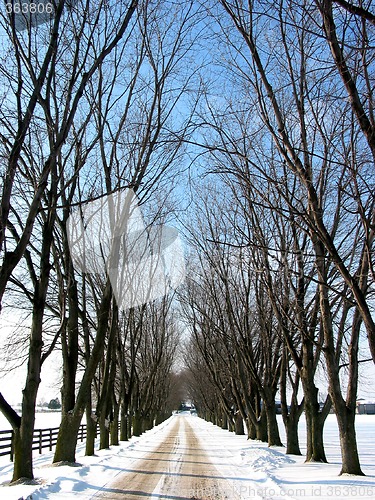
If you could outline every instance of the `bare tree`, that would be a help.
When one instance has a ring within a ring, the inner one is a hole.
[[[104,40],[92,63],[88,63],[88,56],[94,47],[90,41],[84,48],[76,36],[72,38],[76,40],[75,51],[71,45],[70,73],[66,68],[67,52],[63,44],[74,29],[91,30],[93,37],[98,31],[99,15],[90,28],[85,15],[79,25],[75,24],[80,16],[71,12],[62,27],[62,15],[65,2],[61,1],[58,6],[52,25],[35,28],[30,26],[25,32],[17,32],[12,17],[10,24],[3,18],[5,31],[8,35],[10,53],[14,53],[14,66],[3,72],[3,81],[15,89],[15,99],[8,101],[11,109],[7,111],[2,107],[2,139],[3,153],[8,159],[4,179],[1,208],[1,231],[0,235],[3,257],[0,274],[0,300],[3,295],[12,273],[26,252],[45,191],[47,190],[46,203],[41,232],[39,277],[36,278],[33,300],[34,308],[28,360],[28,371],[23,398],[23,418],[11,421],[15,431],[15,456],[13,481],[23,477],[32,478],[32,445],[36,397],[40,381],[42,337],[42,327],[51,267],[51,249],[59,196],[59,179],[62,174],[61,154],[71,131],[74,119],[85,88],[91,77],[124,35],[136,6],[136,1],[125,7],[124,16],[116,25],[110,37]],[[37,171],[35,184],[31,184],[31,200],[21,218],[11,218],[11,206],[15,207],[18,203],[14,180],[21,180],[23,168]],[[19,232],[19,238],[9,238],[5,231],[13,223]],[[34,159],[35,145],[40,145],[42,152]],[[60,97],[56,101],[55,85],[59,86]],[[39,124],[44,122],[46,127],[42,131]],[[65,93],[69,99],[60,98]],[[103,12],[103,6],[96,13]]]
[[[188,289],[186,301],[188,306],[185,310],[195,336],[195,342],[211,373],[212,380],[217,386],[222,406],[230,416],[230,406],[235,406],[242,415],[248,427],[248,432],[251,436],[251,427],[255,428],[259,439],[268,439],[269,445],[281,445],[276,418],[275,398],[278,387],[281,364],[281,349],[282,341],[272,312],[266,303],[264,289],[259,284],[251,264],[250,253],[241,250],[239,228],[234,207],[235,214],[226,211],[224,207],[233,205],[234,198],[221,196],[218,190],[210,186],[210,197],[214,194],[215,202],[203,196],[195,219],[200,221],[198,227],[190,230],[193,235],[193,243],[200,255],[201,265],[190,273],[193,277],[188,280],[192,282]]]
[[[374,196],[370,193],[366,169],[357,169],[359,140],[353,140],[356,128],[342,91],[335,97],[333,90],[338,80],[323,68],[316,68],[314,56],[318,53],[325,54],[321,39],[315,33],[317,10],[308,4],[288,10],[283,2],[271,5],[265,14],[263,4],[221,1],[221,5],[229,17],[217,16],[229,53],[231,74],[237,76],[239,95],[253,105],[252,124],[244,101],[228,101],[228,115],[218,115],[208,106],[211,128],[222,143],[209,143],[209,149],[223,151],[223,142],[228,157],[236,158],[245,165],[245,169],[264,179],[263,189],[268,190],[270,185],[276,189],[283,203],[277,207],[286,218],[292,212],[295,222],[308,236],[316,274],[322,347],[330,376],[330,396],[335,407],[340,429],[343,463],[342,472],[361,474],[356,448],[353,444],[354,432],[355,393],[357,384],[358,348],[359,328],[353,336],[350,343],[352,378],[346,401],[338,394],[337,361],[342,352],[341,333],[332,328],[332,307],[338,300],[344,319],[348,303],[354,300],[370,339],[374,331],[370,308],[369,267],[362,248],[368,248],[368,228],[371,224]],[[231,130],[224,127],[236,114],[242,118],[243,126]],[[327,104],[334,100],[335,120],[328,112]],[[271,38],[267,38],[268,19],[273,18]],[[354,228],[350,245],[348,241],[348,226]],[[348,137],[351,145],[350,156],[345,144]],[[361,186],[359,190],[350,186],[353,180]],[[268,58],[263,55],[264,46],[268,47]],[[359,232],[355,230],[359,221],[363,227]],[[293,182],[284,183],[287,175]],[[252,177],[245,173],[249,183]],[[347,456],[352,449],[352,459]],[[361,199],[360,206],[357,201],[358,195]],[[356,276],[364,276],[360,282]]]
[[[195,38],[191,28],[196,21],[196,14],[193,10],[191,2],[187,2],[174,13],[166,6],[158,6],[146,1],[139,6],[137,19],[131,35],[123,45],[118,45],[109,65],[99,69],[85,95],[93,111],[93,131],[89,130],[98,141],[98,147],[95,151],[99,165],[91,165],[97,176],[92,186],[86,179],[86,172],[79,178],[89,186],[87,196],[113,193],[131,187],[143,204],[150,198],[157,199],[157,190],[161,191],[162,202],[167,206],[168,197],[174,186],[172,179],[178,172],[176,166],[182,152],[182,140],[189,131],[190,116],[178,119],[177,107],[195,78],[194,67],[189,74],[181,75],[183,58],[188,57]],[[64,414],[54,460],[59,461],[63,460],[74,461],[74,441],[86,402],[87,388],[103,355],[104,342],[107,338],[107,354],[111,353],[105,371],[107,378],[111,372],[109,363],[115,363],[116,352],[111,350],[116,343],[116,336],[109,324],[108,305],[111,300],[110,284],[103,279],[96,315],[97,333],[81,386],[76,396],[70,395],[71,405]],[[97,408],[103,431],[102,436],[106,435],[104,424],[107,419],[106,411],[102,405],[110,407],[102,398]],[[153,213],[148,215],[149,225],[162,218],[157,202]],[[77,195],[76,205],[84,206],[83,194],[80,190]],[[76,377],[72,371],[71,380]],[[75,389],[71,384],[70,393]],[[104,438],[103,447],[108,442]]]
[[[176,106],[189,89],[194,73],[182,74],[182,58],[186,57],[195,39],[194,31],[186,29],[194,22],[196,12],[188,1],[174,16],[159,16],[161,7],[156,7],[150,2],[125,2],[96,5],[76,3],[67,10],[61,1],[52,23],[29,27],[25,32],[17,32],[12,16],[10,25],[4,16],[4,26],[9,36],[9,51],[15,53],[15,66],[2,72],[3,81],[16,92],[14,101],[9,100],[8,109],[2,108],[2,153],[10,159],[6,169],[1,209],[1,236],[3,255],[0,280],[1,297],[22,258],[27,254],[33,232],[38,235],[35,223],[37,214],[42,210],[41,225],[41,276],[33,295],[35,309],[29,367],[26,416],[21,420],[23,449],[22,455],[16,450],[15,479],[32,475],[31,448],[27,450],[33,430],[33,405],[38,387],[41,362],[42,323],[51,269],[54,263],[60,293],[59,297],[64,368],[63,399],[63,416],[55,458],[73,461],[77,432],[82,415],[89,401],[90,387],[105,346],[114,312],[111,317],[112,289],[108,278],[103,285],[95,319],[88,317],[79,292],[89,293],[85,280],[74,268],[68,245],[66,224],[71,206],[81,206],[84,201],[130,185],[141,192],[144,200],[158,188],[166,168],[175,163],[181,152],[182,139],[187,132],[189,120],[175,113]],[[32,194],[32,202],[24,206],[17,192],[23,175],[32,169],[35,181],[28,186]],[[80,330],[84,335],[86,350],[86,366],[78,393],[76,389],[80,347]],[[28,209],[17,219],[16,204]],[[89,326],[97,330],[90,344]],[[21,421],[16,417],[12,422],[17,429]],[[4,402],[3,409],[9,415],[13,414]],[[15,237],[11,227],[16,227],[19,236]],[[40,149],[39,157],[35,156],[36,144]],[[48,197],[42,198],[47,185]],[[175,84],[167,88],[169,79]],[[103,163],[103,169],[98,167],[98,161]]]
[[[8,52],[14,55],[14,67],[2,73],[8,86],[14,89],[15,99],[7,101],[11,104],[11,109],[7,111],[3,108],[2,128],[2,139],[3,153],[9,162],[5,171],[1,207],[1,216],[0,247],[3,253],[3,259],[0,271],[0,305],[10,276],[24,254],[30,238],[43,193],[52,174],[52,169],[71,131],[74,120],[85,89],[99,67],[124,36],[138,2],[117,6],[117,12],[113,18],[113,25],[109,35],[99,40],[101,18],[105,15],[103,4],[96,8],[91,5],[86,9],[79,2],[76,7],[76,12],[69,10],[62,23],[65,0],[58,3],[52,25],[43,25],[36,28],[29,26],[27,31],[16,32],[14,17],[8,18],[3,16],[2,22],[9,41]],[[29,209],[25,216],[25,223],[17,245],[6,241],[6,228],[8,224],[15,176],[21,164],[28,164],[30,160],[27,137],[35,136],[40,111],[47,114],[47,137],[50,135],[49,150],[45,151]],[[60,96],[69,96],[66,100],[56,101],[52,91],[56,80],[60,86]],[[55,116],[56,103],[64,103],[65,107]],[[88,41],[87,45],[82,43],[84,31]],[[91,61],[89,56],[94,49],[95,55]],[[70,36],[76,42],[74,47],[71,43]],[[45,40],[47,36],[47,50],[45,50]],[[66,44],[71,48],[68,52],[65,48]],[[67,74],[67,63],[71,71]],[[9,122],[9,116],[15,117]]]

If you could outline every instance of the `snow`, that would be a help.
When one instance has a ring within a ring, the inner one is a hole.
[[[257,441],[248,441],[242,436],[236,436],[220,429],[199,419],[198,425],[205,434],[201,444],[211,457],[215,456],[219,462],[218,469],[231,483],[234,491],[244,499],[302,499],[312,500],[333,498],[337,499],[352,498],[375,498],[375,417],[368,415],[358,415],[356,430],[362,468],[367,477],[350,476],[346,475],[338,476],[341,468],[341,463],[337,423],[334,415],[328,415],[324,433],[326,454],[329,463],[304,463],[304,456],[285,455],[285,448],[277,447],[270,448],[264,443]],[[302,454],[306,452],[305,422],[302,416],[299,427],[300,442]],[[280,417],[279,427],[282,440],[285,444],[285,431]]]
[[[59,427],[61,420],[61,412],[53,410],[46,410],[42,411],[37,411],[35,417],[35,429],[39,429],[52,428]],[[0,430],[11,430],[11,426],[5,416],[0,412]],[[19,416],[22,413],[17,409]]]
[[[268,448],[267,444],[256,441],[248,441],[245,436],[237,436],[219,428],[195,416],[183,415],[194,428],[201,445],[218,471],[218,475],[225,477],[233,491],[233,495],[245,499],[302,499],[312,500],[333,498],[337,499],[354,498],[375,498],[375,415],[358,415],[356,428],[362,467],[366,477],[348,476],[338,476],[341,467],[337,425],[334,415],[329,415],[325,427],[326,452],[329,463],[304,463],[304,458],[285,454],[285,448],[279,447]],[[133,437],[129,442],[121,442],[119,446],[104,450],[97,451],[95,457],[84,457],[84,444],[77,446],[77,463],[75,467],[67,465],[51,466],[53,453],[37,454],[34,459],[36,484],[8,486],[12,472],[12,465],[4,456],[0,461],[0,497],[9,500],[29,499],[35,500],[52,498],[57,500],[78,497],[82,500],[92,498],[125,469],[134,469],[133,464],[156,448],[166,436],[175,416],[139,437]],[[302,416],[299,428],[301,443],[301,452],[305,453],[305,424]],[[159,482],[151,498],[162,498],[163,483]],[[280,427],[281,439],[285,442],[284,428],[280,419]],[[184,447],[184,436],[181,436],[181,446]],[[181,459],[177,450],[176,463]]]

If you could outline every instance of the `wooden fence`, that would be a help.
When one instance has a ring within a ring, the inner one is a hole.
[[[32,450],[37,450],[41,455],[43,449],[47,448],[52,452],[52,447],[56,445],[59,427],[43,429],[34,429],[33,446]],[[10,455],[10,460],[13,461],[13,430],[8,430],[6,431],[0,431],[0,456]],[[81,424],[79,430],[78,439],[82,442],[86,436],[86,424]]]

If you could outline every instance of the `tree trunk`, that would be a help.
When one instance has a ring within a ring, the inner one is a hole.
[[[121,413],[120,434],[120,440],[123,441],[128,441],[130,436],[129,435],[129,425],[128,404],[126,395],[125,394],[121,407]]]
[[[244,429],[244,424],[242,416],[240,412],[237,412],[235,418],[235,434],[238,435],[243,435],[245,434]]]
[[[112,419],[114,395],[114,389],[116,373],[116,340],[118,333],[118,305],[113,301],[112,306],[112,312],[111,325],[107,345],[107,349],[104,367],[103,380],[102,378],[100,394],[97,406],[97,413],[99,416],[100,438],[100,449],[105,449],[109,448],[110,436],[110,423]]]
[[[82,414],[70,413],[62,415],[62,420],[60,425],[56,447],[53,461],[54,463],[63,462],[75,463],[75,454],[77,442],[77,438],[82,418]]]
[[[264,407],[263,406],[260,416],[257,421],[255,426],[256,430],[256,439],[261,441],[264,442],[268,442],[267,420],[267,419]]]
[[[355,410],[349,410],[346,406],[344,401],[342,407],[336,414],[340,435],[340,441],[342,464],[340,475],[344,474],[365,475],[361,470],[356,439],[355,422]]]
[[[143,417],[142,422],[142,432],[152,429],[153,425],[153,418],[151,415],[147,415]]]
[[[19,430],[15,432],[14,449],[14,469],[12,481],[15,481],[21,478],[26,478],[33,479],[32,451],[32,447],[35,419],[35,412],[36,400],[40,382],[41,364],[41,358],[43,342],[42,336],[43,328],[43,320],[48,282],[48,271],[46,271],[46,275],[41,277],[36,286],[34,297],[33,315],[30,340],[27,375],[25,387],[23,391],[21,424]],[[49,264],[50,241],[51,235],[48,226],[44,233],[43,250],[41,260],[42,264],[41,273]]]
[[[286,454],[302,455],[299,444],[298,427],[299,422],[304,406],[304,400],[300,403],[298,403],[297,396],[297,382],[294,386],[290,407],[288,407],[286,399],[286,383],[285,386],[285,392],[280,389],[281,396],[282,412],[282,416],[286,432],[286,437],[287,443]]]
[[[113,446],[118,446],[119,444],[119,434],[118,430],[119,422],[118,416],[114,418],[114,419],[110,424],[110,445]]]
[[[56,211],[53,207],[49,212],[48,216],[43,228],[42,237],[42,246],[40,258],[40,265],[39,278],[36,282],[34,290],[32,320],[28,358],[26,383],[23,391],[21,424],[14,441],[14,469],[12,481],[15,481],[23,477],[33,480],[32,447],[35,419],[35,411],[36,401],[40,380],[42,361],[43,331],[43,320],[51,267],[50,262],[50,257]],[[55,206],[56,201],[55,194],[57,187],[56,181],[57,177],[52,174],[51,187],[48,197],[52,206]],[[55,174],[56,163],[51,168]]]
[[[90,396],[91,383],[95,375],[96,369],[102,356],[105,346],[105,338],[108,326],[109,313],[112,294],[111,286],[108,278],[104,292],[98,317],[98,326],[94,346],[91,352],[80,386],[73,411],[62,415],[62,420],[58,435],[56,448],[53,463],[62,461],[75,462],[75,451],[80,422]]]
[[[133,434],[132,419],[128,412],[127,419],[127,423],[128,429],[127,434],[129,439],[131,438]]]
[[[304,396],[307,439],[307,443],[306,462],[327,462],[324,448],[323,435],[323,431],[326,415],[321,415],[318,397],[318,390],[314,382],[314,372],[315,374],[313,355],[313,347],[309,341],[303,343],[303,366],[300,372]]]
[[[86,448],[85,452],[86,456],[93,456],[95,452],[95,444],[96,432],[97,422],[96,418],[92,413],[91,401],[87,406],[86,413]]]
[[[67,277],[67,281],[66,285],[68,297],[68,307],[69,313],[67,323],[61,334],[61,342],[63,362],[63,383],[61,391],[62,407],[62,413],[68,413],[74,408],[76,387],[76,375],[78,363],[79,349],[78,341],[79,319],[79,310],[78,289],[68,243],[68,238],[66,232],[66,222],[69,215],[69,209],[64,209],[64,218],[62,225],[64,252],[65,256],[64,261],[65,273]]]
[[[86,437],[86,449],[85,454],[92,457],[95,453],[95,440],[97,436],[97,416],[93,414],[92,393],[92,384],[91,382],[87,392],[86,417],[86,422],[87,426]],[[88,315],[86,309],[86,287],[85,280],[83,280],[82,298],[83,302],[83,319],[82,323],[83,327],[85,351],[85,364],[87,368],[89,362],[91,353],[90,344],[90,331],[88,323]]]
[[[221,425],[221,412],[217,412],[217,410],[214,414],[213,421],[214,425],[218,426],[219,428]]]
[[[329,393],[334,407],[339,428],[341,452],[342,456],[342,467],[341,474],[346,473],[356,475],[363,475],[360,466],[355,429],[355,405],[357,392],[358,376],[358,347],[360,328],[362,320],[357,307],[353,316],[352,333],[350,343],[348,347],[349,361],[349,371],[347,397],[348,403],[343,399],[340,385],[339,366],[339,356],[341,353],[341,348],[337,351],[335,347],[335,339],[332,316],[327,285],[327,270],[325,264],[323,246],[320,242],[315,245],[319,283],[321,318],[324,335],[325,347],[324,353],[329,381]]]
[[[227,418],[228,424],[228,428],[229,432],[235,432],[235,423],[232,412]]]
[[[324,422],[320,417],[319,410],[319,403],[306,400],[305,401],[305,411],[307,434],[307,445],[306,462],[322,462],[326,463],[327,461],[324,448],[323,436]]]
[[[304,407],[304,400],[300,403],[298,403],[298,391],[300,383],[300,372],[297,370],[292,378],[289,366],[289,360],[288,347],[284,346],[280,378],[280,388],[281,408],[282,416],[286,432],[287,447],[286,448],[286,454],[301,455],[298,433],[298,423]],[[287,377],[289,374],[289,381],[291,382],[292,390],[290,405],[288,407],[287,398]],[[289,332],[285,327],[283,330],[285,337],[289,336]]]
[[[113,419],[110,424],[110,434],[111,438],[110,443],[111,445],[118,446],[119,444],[119,404],[115,404],[114,407],[113,415]]]
[[[140,436],[142,433],[142,418],[139,410],[137,410],[134,412],[133,421],[133,435],[136,436]]]
[[[155,422],[155,426],[159,425],[160,424],[165,421],[168,417],[166,413],[164,412],[159,411],[156,416]]]
[[[108,449],[109,447],[109,431],[110,425],[109,420],[106,415],[104,411],[103,411],[99,417],[100,442],[99,449]]]
[[[122,412],[121,414],[120,431],[120,440],[123,441],[128,441],[129,439],[128,428],[129,430],[129,423],[128,425],[129,416],[126,414]]]
[[[249,440],[253,440],[257,439],[257,432],[256,427],[253,422],[251,418],[248,415],[245,420],[247,432],[247,437]]]
[[[14,462],[14,466],[13,473],[12,482],[25,478],[26,479],[33,479],[32,451],[30,454],[30,450],[32,446],[32,439],[30,442],[29,432],[22,433],[21,427],[18,429],[14,429],[13,440]]]
[[[224,410],[222,413],[221,424],[221,428],[224,430],[228,430],[228,419],[226,414]]]
[[[33,479],[32,445],[34,432],[35,416],[35,410],[37,394],[40,381],[40,373],[41,367],[40,363],[41,347],[41,342],[35,342],[35,337],[31,342],[29,354],[28,372],[26,384],[23,391],[22,410],[21,424],[19,428],[14,430],[14,466],[12,482],[22,478]]]
[[[283,446],[280,438],[277,420],[276,417],[276,408],[275,401],[273,400],[267,403],[265,403],[267,419],[267,428],[268,446]]]
[[[285,423],[284,421],[286,431],[287,443],[286,454],[302,455],[299,444],[298,427],[299,417],[294,414],[289,414]]]

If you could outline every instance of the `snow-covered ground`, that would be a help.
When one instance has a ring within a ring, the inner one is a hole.
[[[304,456],[300,457],[285,454],[285,449],[277,447],[268,448],[266,444],[256,441],[247,441],[241,436],[235,436],[199,419],[198,425],[206,435],[202,441],[205,449],[213,455],[221,449],[227,463],[219,465],[218,470],[229,479],[235,491],[244,499],[303,499],[314,500],[319,499],[375,498],[375,416],[357,415],[357,435],[363,472],[367,477],[347,476],[349,475],[338,476],[341,468],[341,463],[337,423],[334,415],[329,415],[325,427],[325,439],[328,464],[314,463],[304,463]],[[302,454],[306,451],[305,422],[302,416],[299,427]],[[285,432],[281,417],[279,417],[279,427],[282,440],[285,444]]]
[[[59,426],[61,421],[61,411],[51,411],[36,411],[35,429],[53,428]],[[5,416],[0,412],[0,430],[10,430],[11,426]]]
[[[35,429],[39,429],[54,428],[59,427],[61,420],[61,411],[53,410],[43,410],[41,411],[37,410],[35,417]],[[11,426],[5,416],[0,412],[0,430],[11,430]],[[86,423],[86,418],[84,414],[81,423],[84,424]],[[21,412],[18,413],[21,415]]]
[[[233,497],[238,496],[244,499],[319,499],[375,498],[375,416],[359,415],[357,419],[357,434],[361,461],[366,477],[338,476],[340,469],[340,453],[335,415],[329,415],[325,429],[326,454],[330,464],[304,463],[304,457],[286,456],[284,448],[268,448],[266,444],[255,441],[247,441],[245,436],[238,436],[218,428],[198,418],[187,414],[185,417],[194,428],[202,447],[210,458],[220,475],[226,478],[233,489]],[[172,418],[138,438],[134,438],[108,450],[97,451],[95,457],[84,457],[84,445],[79,445],[77,451],[77,461],[81,464],[74,467],[64,465],[57,467],[51,466],[52,453],[35,456],[35,475],[38,484],[8,486],[12,471],[12,465],[4,456],[0,463],[0,498],[8,500],[30,499],[34,500],[50,498],[67,499],[77,496],[84,500],[91,498],[125,469],[131,469],[132,465],[156,447],[166,436],[175,417]],[[304,422],[301,418],[300,429],[302,453],[305,451],[304,433]],[[151,498],[164,498],[159,491],[155,491]],[[285,439],[284,428],[280,419],[281,439]]]

